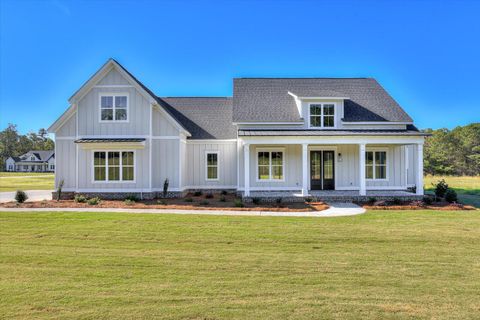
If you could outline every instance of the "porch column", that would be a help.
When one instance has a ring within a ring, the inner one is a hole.
[[[424,195],[423,170],[424,172],[423,163],[423,145],[424,144],[421,143],[417,144],[417,165],[416,186],[416,194],[419,195]]]
[[[250,144],[246,143],[244,145],[244,195],[246,196],[250,196],[250,148]]]
[[[304,143],[303,145],[302,143],[302,196],[307,196],[308,194],[308,144]]]
[[[366,188],[365,167],[365,158],[366,146],[364,143],[360,144],[359,145],[359,193],[362,197],[366,195]]]

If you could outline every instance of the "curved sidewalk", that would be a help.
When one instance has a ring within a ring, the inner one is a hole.
[[[330,208],[324,211],[304,212],[286,212],[264,211],[231,211],[209,210],[189,210],[167,209],[134,209],[106,208],[0,208],[0,212],[94,212],[117,213],[136,213],[159,214],[185,214],[208,215],[237,216],[270,216],[293,217],[332,217],[351,216],[364,213],[366,210],[352,203],[329,203]]]

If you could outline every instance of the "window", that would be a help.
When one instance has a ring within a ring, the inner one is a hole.
[[[257,180],[262,181],[270,181],[268,180],[280,181],[284,179],[283,168],[283,151],[273,151],[257,151]]]
[[[9,171],[13,171],[13,165],[10,164],[9,167]]]
[[[335,103],[313,103],[309,105],[309,115],[310,127],[329,128],[335,128]]]
[[[124,122],[128,121],[128,96],[124,94],[117,95],[100,95],[100,120],[104,122],[105,121],[111,121]]]
[[[55,165],[53,164],[50,165],[50,170],[54,170],[55,169]]]
[[[36,160],[35,156],[31,156],[31,161],[35,161]]]
[[[387,151],[366,151],[365,157],[366,163],[365,162],[366,168],[365,172],[366,176],[366,179],[379,180],[387,180]]]
[[[93,173],[94,181],[107,181],[111,182],[122,181],[134,181],[134,151],[95,151],[93,159]]]
[[[207,152],[206,155],[206,180],[218,180],[218,153],[216,152]]]

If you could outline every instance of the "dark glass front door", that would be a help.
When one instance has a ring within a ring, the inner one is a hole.
[[[334,151],[310,151],[310,160],[311,182],[311,190],[334,190],[334,176],[335,172],[334,161]]]

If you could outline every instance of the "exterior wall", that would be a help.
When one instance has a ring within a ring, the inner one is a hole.
[[[180,139],[153,139],[152,144],[153,144],[152,163],[152,185],[153,189],[163,190],[163,186],[165,179],[169,178],[169,189],[173,191],[179,189],[180,185],[179,179],[180,157]]]
[[[15,166],[15,162],[12,158],[8,158],[5,162],[5,170],[8,171],[14,171],[16,170]],[[11,166],[12,166],[12,169],[8,168]]]
[[[236,155],[237,143],[236,141],[218,142],[213,141],[203,142],[199,139],[194,141],[187,141],[186,148],[186,158],[185,183],[184,187],[191,189],[200,188],[236,188],[237,182],[237,164]],[[206,181],[206,151],[218,151],[218,155],[219,159],[218,168],[219,177],[218,181]]]
[[[51,169],[51,165],[55,165],[55,157],[53,157],[49,159],[47,165],[47,171],[54,171],[54,169]]]
[[[130,85],[130,83],[115,69],[113,69],[107,73],[97,84],[98,85]]]
[[[155,136],[177,136],[180,134],[179,129],[175,126],[165,117],[164,113],[156,108],[154,108],[152,114],[153,119],[152,130],[152,135]]]
[[[55,186],[57,187],[60,180],[64,180],[64,184],[63,188],[68,189],[74,189],[76,184],[76,159],[76,146],[73,139],[67,140],[56,140],[55,151],[56,162],[55,179]]]
[[[61,127],[56,133],[55,131],[55,137],[76,137],[76,114],[74,113]]]
[[[94,87],[78,102],[78,133],[79,137],[92,136],[119,135],[127,136],[130,135],[150,135],[150,102],[133,87],[108,88],[98,87]],[[128,122],[122,123],[108,123],[100,122],[100,95],[107,93],[124,93],[128,94]]]

